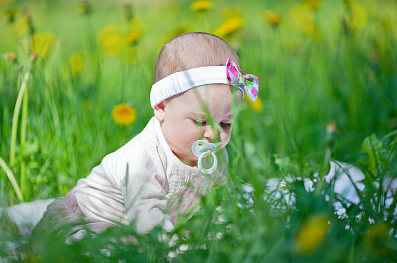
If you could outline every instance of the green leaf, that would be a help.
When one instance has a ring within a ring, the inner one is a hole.
[[[375,134],[373,134],[368,137],[364,139],[361,150],[368,155],[366,159],[364,160],[369,165],[369,169],[373,175],[374,173],[375,175],[378,165],[382,163],[383,158],[382,157],[382,151],[384,151],[384,145],[382,141],[377,138]]]

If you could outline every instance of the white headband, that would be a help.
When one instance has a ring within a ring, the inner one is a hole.
[[[225,66],[209,66],[203,67],[195,68],[180,72],[177,72],[168,76],[153,84],[150,95],[150,100],[152,108],[153,108],[162,101],[173,96],[184,92],[192,88],[203,85],[208,84],[228,84],[226,73]]]
[[[192,88],[208,84],[226,84],[235,86],[241,90],[246,92],[250,99],[255,101],[257,97],[259,84],[258,78],[256,76],[249,74],[243,75],[238,69],[235,63],[229,59],[228,60],[225,66],[210,66],[195,68],[184,71],[174,73],[164,78],[152,85],[150,96],[150,101],[152,108],[164,100],[171,97],[184,92]]]

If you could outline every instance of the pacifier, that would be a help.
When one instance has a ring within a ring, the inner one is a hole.
[[[217,143],[210,143],[203,140],[196,140],[192,145],[191,150],[193,154],[197,157],[198,157],[198,166],[202,173],[207,174],[211,174],[216,170],[218,162],[217,163],[217,158],[215,154],[215,151],[219,149],[221,142]],[[212,156],[213,158],[213,163],[212,167],[208,168],[204,168],[202,162],[203,158],[207,157],[208,156]]]

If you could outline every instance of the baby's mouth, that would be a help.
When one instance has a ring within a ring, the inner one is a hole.
[[[198,140],[194,142],[193,143],[191,149],[192,153],[197,157],[198,157],[198,167],[200,168],[201,172],[207,174],[211,174],[216,170],[217,166],[217,158],[215,154],[215,152],[219,150],[221,145],[221,142],[217,143],[210,143],[203,140]],[[213,166],[209,168],[204,168],[202,164],[202,159],[208,156],[212,156],[214,160],[213,162]]]

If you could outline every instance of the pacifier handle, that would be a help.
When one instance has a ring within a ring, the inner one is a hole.
[[[210,156],[206,153],[208,152],[202,152],[199,157],[198,160],[198,166],[200,169],[202,173],[207,174],[211,174],[216,170],[217,166],[217,158],[214,152],[212,150],[210,155],[213,157],[214,161],[212,167],[207,169],[202,166],[202,159],[206,156]]]
[[[217,163],[217,158],[215,154],[215,152],[219,147],[221,143],[210,143],[203,140],[196,140],[192,145],[191,149],[194,155],[198,157],[198,166],[202,173],[207,174],[211,174],[216,170],[218,162]],[[214,161],[212,167],[208,168],[204,168],[202,164],[202,159],[207,156],[209,156],[210,155],[213,157]]]

